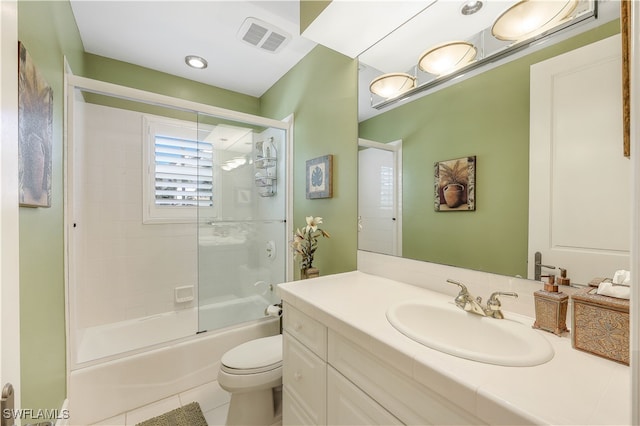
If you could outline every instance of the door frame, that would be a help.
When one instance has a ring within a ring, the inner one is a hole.
[[[403,203],[402,194],[402,178],[403,174],[402,165],[402,139],[387,143],[383,143],[365,139],[359,137],[358,142],[358,147],[374,148],[392,152],[395,171],[394,206],[396,222],[395,220],[396,231],[395,252],[395,256],[402,256],[402,232],[403,228],[402,219],[402,207]]]
[[[18,181],[18,81],[17,77],[18,61],[17,0],[0,0],[0,55],[2,59],[0,66],[0,139],[0,242],[0,315],[2,319],[0,333],[0,388],[10,381],[14,388],[14,409],[20,408],[20,324],[19,293],[19,226]]]

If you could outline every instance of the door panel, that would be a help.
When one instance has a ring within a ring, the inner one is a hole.
[[[611,277],[617,269],[629,269],[631,194],[630,162],[622,153],[622,99],[620,37],[615,36],[531,66],[530,190],[529,221],[529,278],[534,278],[534,252],[542,252],[542,263],[566,269],[573,283],[586,284],[595,277]],[[543,273],[559,274],[558,270],[543,269]]]
[[[397,196],[398,174],[396,163],[396,151],[368,147],[359,151],[358,172],[358,208],[359,220],[358,249],[392,255],[400,255],[398,204]]]

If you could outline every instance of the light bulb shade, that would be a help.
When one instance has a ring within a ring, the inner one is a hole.
[[[462,41],[456,41],[443,44],[426,51],[421,55],[418,64],[421,70],[438,76],[450,73],[471,63],[476,57],[477,53],[477,49],[470,43]]]
[[[395,97],[415,87],[416,80],[415,77],[405,73],[390,73],[379,76],[370,83],[370,92],[387,99]]]
[[[579,0],[560,1],[558,0],[523,0],[509,8],[497,18],[492,27],[492,35],[498,39],[506,41],[520,41],[533,37],[554,27],[567,18],[575,9]]]

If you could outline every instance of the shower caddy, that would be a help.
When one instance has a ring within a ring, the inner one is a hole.
[[[255,180],[260,196],[265,197],[271,197],[276,194],[277,152],[273,142],[274,138],[270,137],[264,141],[260,141],[256,142],[254,152]]]

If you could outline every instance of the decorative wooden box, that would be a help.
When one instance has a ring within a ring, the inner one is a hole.
[[[597,288],[588,287],[583,290],[571,296],[573,303],[573,321],[572,344],[574,348],[584,351],[628,365],[630,357],[629,350],[630,329],[629,300],[616,298],[596,294]]]
[[[556,291],[549,291],[539,290],[534,293],[535,310],[536,318],[532,328],[542,329],[560,336],[564,332],[568,331],[566,324],[567,311],[569,296],[561,292],[557,292],[557,287],[553,285]]]

